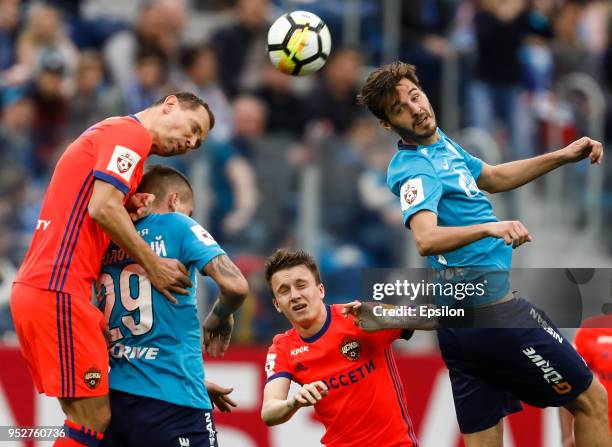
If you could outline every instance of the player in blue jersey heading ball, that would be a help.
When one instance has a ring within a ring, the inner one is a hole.
[[[575,420],[576,446],[612,447],[607,416],[607,403],[605,390],[567,340],[563,339],[544,313],[536,309],[527,301],[511,294],[508,276],[513,248],[532,240],[529,232],[520,221],[498,221],[487,198],[482,191],[493,193],[511,190],[527,183],[565,164],[589,158],[591,163],[602,164],[603,144],[586,137],[582,138],[559,150],[532,158],[491,166],[466,152],[438,128],[435,114],[419,83],[414,66],[399,61],[378,68],[370,74],[358,98],[377,117],[384,128],[399,135],[398,151],[390,162],[387,177],[388,186],[399,199],[405,224],[411,231],[418,250],[443,277],[467,274],[478,280],[478,271],[505,272],[501,275],[492,275],[485,294],[461,303],[474,320],[486,321],[490,315],[496,322],[509,323],[504,327],[440,327],[437,332],[441,353],[449,370],[458,421],[467,447],[501,447],[503,443],[503,417],[521,409],[520,400],[539,407],[563,406],[573,413]],[[373,307],[355,305],[351,312],[358,314]]]
[[[242,274],[208,232],[190,217],[193,209],[193,192],[187,179],[175,169],[154,165],[143,177],[137,192],[152,194],[152,213],[138,220],[135,226],[140,235],[159,256],[178,259],[188,268],[193,285],[188,296],[177,297],[178,303],[174,305],[152,287],[143,268],[130,259],[118,246],[111,244],[106,252],[98,285],[98,304],[107,318],[110,343],[110,376],[111,422],[104,439],[104,446],[114,447],[217,446],[211,400],[223,411],[234,403],[226,396],[231,391],[206,382],[202,354],[202,334],[198,317],[196,297],[196,273],[210,276],[220,288],[220,295],[203,324],[206,352],[214,356],[222,355],[228,347],[233,326],[233,312],[240,307],[248,292],[248,285]]]

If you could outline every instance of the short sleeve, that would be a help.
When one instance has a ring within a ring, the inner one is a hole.
[[[399,197],[401,212],[402,212],[404,224],[409,227],[410,218],[419,211],[427,210],[438,214],[438,204],[442,194],[442,185],[437,175],[428,160],[417,156],[401,158],[394,157],[389,167],[387,178],[387,182],[388,186],[395,195]]]
[[[471,174],[475,181],[478,179],[482,171],[483,165],[483,161],[478,158],[473,156],[464,150],[460,149],[462,154],[466,165]]]
[[[290,372],[290,368],[285,355],[278,342],[278,336],[274,336],[273,343],[269,348],[266,357],[265,367],[266,377],[266,383],[267,383],[277,378],[285,377],[292,381],[292,375]]]
[[[592,364],[592,353],[591,345],[593,341],[591,334],[594,331],[587,328],[579,328],[575,336],[574,343],[577,351],[582,357],[589,366]]]
[[[142,171],[146,159],[150,150],[151,138],[143,126],[131,118],[110,118],[109,120],[117,119],[117,123],[101,124],[99,129],[92,129],[98,131],[93,139],[95,147],[95,161],[93,177],[111,184],[127,195],[129,191],[135,189],[141,177],[137,173]]]
[[[196,267],[198,271],[203,272],[207,264],[213,259],[218,256],[226,254],[226,252],[222,249],[209,232],[194,220],[186,216],[177,213],[175,216],[176,219],[185,219],[187,225],[181,225],[184,230],[184,234],[181,249],[181,254],[180,259],[187,265],[192,265]]]

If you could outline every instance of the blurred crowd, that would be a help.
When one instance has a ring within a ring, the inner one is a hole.
[[[389,15],[399,21],[395,57],[417,65],[419,77],[444,127],[476,127],[491,134],[505,160],[521,158],[556,147],[596,128],[597,119],[608,117],[601,129],[612,133],[612,5],[607,0],[406,0],[399,2],[361,0],[351,22],[347,18],[344,0],[150,0],[125,2],[117,0],[58,0],[52,1],[0,0],[0,306],[6,303],[10,282],[28,247],[45,187],[56,161],[69,142],[94,123],[106,117],[140,111],[162,95],[183,89],[195,92],[211,105],[218,123],[201,149],[187,156],[163,160],[192,176],[204,172],[205,207],[197,213],[248,276],[255,296],[243,311],[237,337],[244,341],[267,341],[278,322],[261,278],[264,257],[281,245],[298,245],[305,218],[316,220],[316,249],[331,301],[351,299],[360,268],[402,266],[404,232],[397,204],[385,185],[386,165],[396,149],[393,137],[384,133],[377,124],[354,99],[370,67],[388,61]],[[275,70],[268,61],[265,43],[267,28],[279,14],[301,8],[318,14],[329,25],[333,41],[332,55],[319,75],[294,79]],[[566,80],[577,73],[594,82],[596,101],[583,93],[563,90]],[[314,209],[304,194],[312,168],[316,168]],[[602,205],[612,219],[612,186],[608,179]],[[11,326],[8,312],[0,311],[0,331]],[[447,96],[445,86],[452,72],[456,95]],[[400,9],[389,14],[387,3]],[[596,109],[604,99],[606,110]],[[443,120],[456,115],[454,124]]]

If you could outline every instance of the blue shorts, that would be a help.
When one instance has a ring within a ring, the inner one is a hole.
[[[178,405],[147,397],[139,396],[110,389],[111,415],[111,421],[100,447],[218,447],[216,432],[211,410],[200,409]]]
[[[484,308],[472,310],[468,320],[479,321],[503,322],[502,328],[486,328],[482,326],[475,328],[452,328],[448,325],[437,331],[442,356],[449,370],[458,422],[462,433],[473,433],[495,426],[501,418],[522,409],[520,401],[536,407],[562,406],[574,400],[589,387],[593,379],[592,373],[568,340],[563,337],[544,313],[533,306],[526,299],[516,298],[507,302]]]

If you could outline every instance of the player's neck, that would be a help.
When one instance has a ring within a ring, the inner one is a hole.
[[[425,137],[418,137],[413,135],[409,137],[405,136],[402,136],[402,143],[407,144],[405,145],[429,146],[437,143],[440,137],[438,127],[436,130],[431,136]]]
[[[158,140],[158,136],[154,126],[155,116],[156,111],[155,108],[147,108],[133,115],[139,120],[143,127],[147,130],[151,137],[152,141],[151,154],[155,154],[159,155],[157,142]]]
[[[327,319],[327,310],[326,305],[322,304],[323,309],[318,314],[316,318],[310,322],[306,322],[302,325],[294,324],[294,327],[298,333],[302,338],[306,338],[311,337],[318,333],[323,327]]]
[[[145,129],[151,133],[152,124],[151,121],[152,117],[151,116],[151,111],[150,109],[146,109],[134,114],[134,116],[138,119]]]

